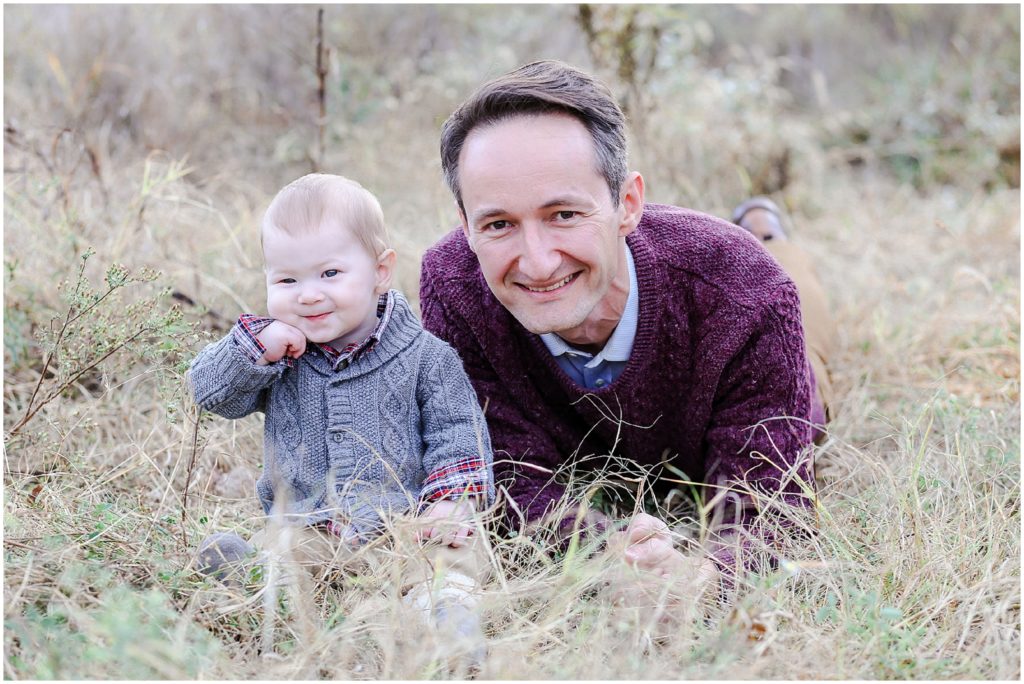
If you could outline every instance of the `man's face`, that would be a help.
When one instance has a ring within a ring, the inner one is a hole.
[[[636,173],[630,177],[617,207],[597,166],[593,140],[582,123],[564,114],[517,117],[473,130],[465,141],[459,160],[459,175],[464,208],[463,228],[471,248],[476,253],[485,279],[495,296],[526,329],[536,334],[555,332],[575,342],[604,342],[584,339],[593,318],[601,316],[613,279],[629,277],[619,269],[624,265],[624,237],[634,229],[642,211],[642,181]]]
[[[268,312],[271,317],[298,328],[313,343],[331,343],[339,349],[349,342],[360,342],[371,333],[377,322],[376,311],[378,295],[386,291],[390,276],[390,265],[372,257],[348,228],[330,225],[302,235],[290,235],[275,229],[267,229],[263,234]]]

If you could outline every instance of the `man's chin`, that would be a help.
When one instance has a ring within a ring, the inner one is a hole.
[[[538,335],[553,333],[557,334],[575,329],[583,321],[577,322],[567,316],[563,317],[548,315],[540,316],[530,315],[530,312],[520,312],[516,311],[511,313],[521,325],[529,332]]]

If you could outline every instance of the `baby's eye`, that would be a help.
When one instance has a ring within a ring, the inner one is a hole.
[[[339,271],[335,269],[327,269],[322,275],[326,278],[331,278],[337,275],[338,275]]]
[[[291,284],[296,282],[294,278],[283,278],[278,281],[278,282],[284,284]]]

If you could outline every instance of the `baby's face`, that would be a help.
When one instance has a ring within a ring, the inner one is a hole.
[[[264,230],[263,241],[267,287],[267,306],[270,317],[298,328],[310,342],[329,343],[339,349],[351,342],[360,342],[371,333],[377,322],[376,310],[378,295],[385,292],[383,266],[370,255],[350,230],[336,226],[321,226],[320,230],[304,235],[290,235],[275,229]]]

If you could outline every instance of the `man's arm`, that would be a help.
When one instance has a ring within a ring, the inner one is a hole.
[[[777,291],[772,306],[764,311],[759,326],[725,368],[716,392],[714,409],[705,438],[705,478],[707,499],[712,503],[712,532],[718,539],[713,557],[724,573],[733,574],[741,571],[736,552],[774,539],[770,526],[760,529],[759,521],[776,517],[767,512],[792,508],[812,508],[814,484],[810,447],[812,431],[810,421],[811,392],[798,299],[794,285],[787,283]],[[783,520],[783,529],[793,525]],[[751,567],[751,558],[742,564]]]
[[[480,500],[484,507],[491,504],[495,497],[491,441],[486,423],[472,386],[460,361],[453,349],[432,339],[439,352],[433,360],[423,365],[417,388],[417,399],[420,410],[423,442],[425,449],[423,464],[426,476],[421,497],[425,502],[434,502],[446,499],[457,500],[466,497]]]
[[[791,284],[780,289],[777,300],[724,371],[716,394],[714,410],[705,439],[707,498],[713,505],[711,555],[685,555],[676,549],[665,522],[644,513],[637,514],[623,531],[612,534],[607,551],[633,565],[663,578],[674,576],[687,583],[683,593],[691,599],[699,598],[725,576],[727,583],[741,571],[736,551],[774,541],[771,529],[755,529],[765,508],[811,507],[814,482],[809,453],[811,429],[807,419],[810,409],[810,390],[797,297]],[[745,566],[752,567],[751,558],[744,558]]]

